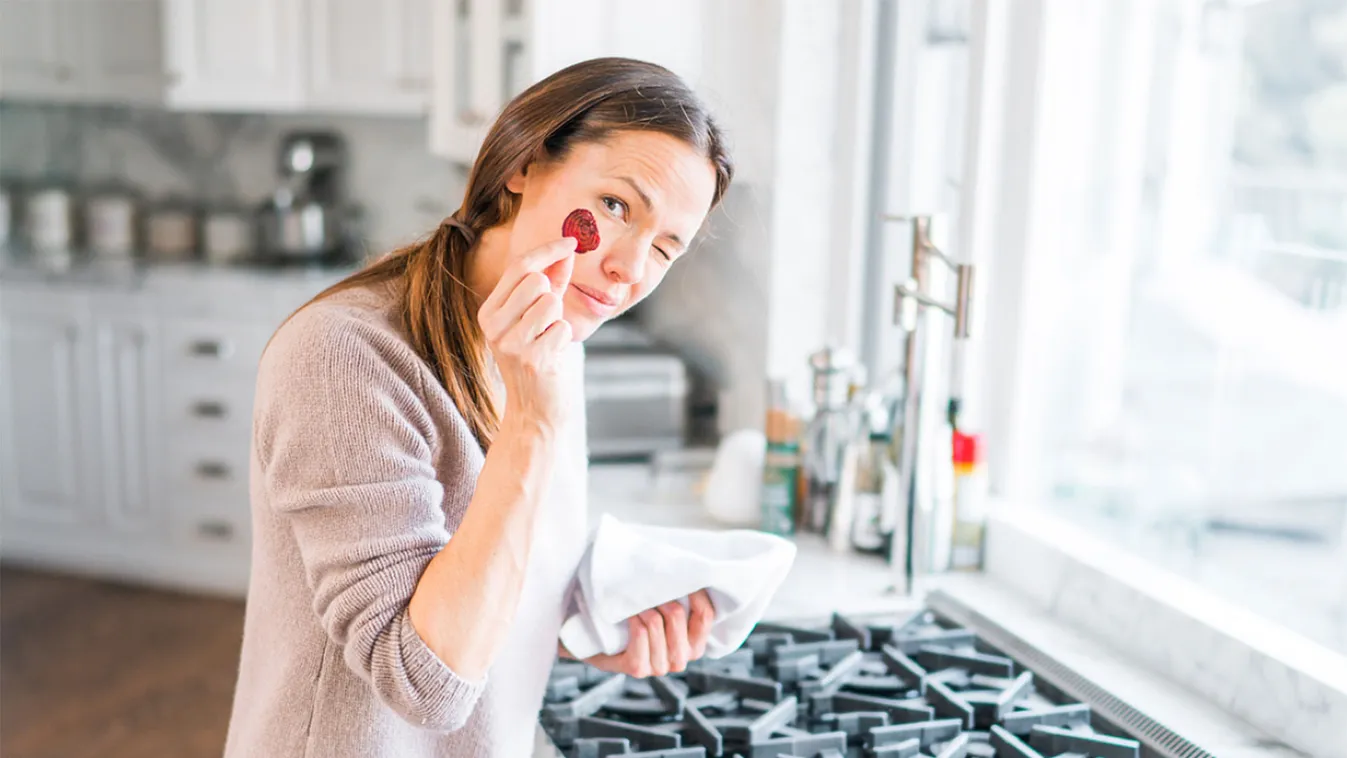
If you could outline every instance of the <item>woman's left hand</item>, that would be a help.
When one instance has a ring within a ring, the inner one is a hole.
[[[624,651],[614,655],[598,655],[587,658],[586,662],[602,670],[640,678],[684,671],[688,663],[704,655],[715,612],[709,596],[704,589],[689,596],[689,607],[686,611],[678,601],[672,601],[629,618],[629,641]]]

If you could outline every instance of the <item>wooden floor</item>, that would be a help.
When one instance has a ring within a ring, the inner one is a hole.
[[[243,602],[175,594],[4,567],[0,569],[0,754],[7,758],[76,758],[219,757],[222,753],[241,641]]]

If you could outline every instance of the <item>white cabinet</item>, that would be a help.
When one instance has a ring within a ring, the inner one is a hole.
[[[161,393],[155,321],[135,296],[95,298],[92,314],[98,424],[99,494],[103,520],[117,532],[151,532],[160,528],[159,465],[161,454],[157,406]]]
[[[44,100],[92,102],[156,102],[162,97],[163,69],[160,42],[160,0],[0,0],[0,96]]]
[[[431,68],[431,0],[309,0],[308,37],[309,59],[309,77],[308,106],[324,110],[418,114],[428,108]]]
[[[138,287],[86,285],[0,277],[0,552],[5,560],[148,583],[237,594],[246,589],[251,543],[249,476],[252,401],[258,360],[270,335],[288,313],[334,282],[338,275],[293,279],[236,272],[151,271]]]
[[[88,101],[162,103],[165,81],[161,23],[163,16],[160,0],[93,0],[81,3],[78,26],[82,34],[83,66],[81,75],[83,90],[81,100]]]
[[[444,0],[165,0],[168,15],[164,31],[164,45],[168,53],[168,104],[175,108],[208,110],[351,112],[377,114],[416,114],[427,110],[430,84],[430,21],[432,4],[452,1]]]
[[[69,98],[75,96],[74,69],[70,57],[72,51],[66,39],[66,4],[55,0],[0,0],[0,96],[26,98]]]
[[[299,41],[303,26],[303,0],[165,0],[164,44],[168,63],[168,102],[173,107],[209,110],[294,110],[302,104],[302,51]]]
[[[637,3],[620,0],[436,0],[433,15],[433,69],[430,143],[432,152],[460,163],[472,163],[487,131],[507,102],[531,85],[568,65],[590,58],[605,56],[632,57],[664,65],[696,86],[700,75],[703,3],[689,0],[647,0]]]
[[[95,427],[95,411],[87,382],[91,375],[89,322],[78,299],[58,293],[0,292],[0,495],[7,532],[24,523],[40,529],[86,526],[93,516],[89,501],[94,489],[91,432]]]
[[[153,321],[136,307],[134,300],[93,296],[79,290],[38,287],[6,287],[0,295],[0,485],[7,528],[94,534],[137,533],[156,527],[159,446],[156,431],[156,405],[159,392],[159,366],[154,351]]]
[[[525,14],[522,1],[507,4],[501,0],[457,0],[436,3],[432,17],[433,70],[430,145],[432,152],[460,163],[471,163],[492,121],[508,99],[516,93],[505,83],[512,80],[519,84],[529,78],[519,69],[527,65],[522,56]],[[511,48],[511,72],[504,71],[507,45]]]

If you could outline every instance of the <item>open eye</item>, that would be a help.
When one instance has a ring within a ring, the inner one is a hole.
[[[626,203],[620,199],[612,196],[603,196],[601,200],[607,210],[615,217],[624,222],[626,221],[628,214],[628,207]]]

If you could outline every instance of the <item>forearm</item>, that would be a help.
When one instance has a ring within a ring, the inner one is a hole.
[[[479,679],[488,670],[516,613],[531,548],[534,518],[549,481],[554,458],[555,433],[544,426],[511,420],[507,415],[484,462],[473,496],[459,529],[426,568],[411,598],[409,612],[413,626],[437,656],[464,678]]]

